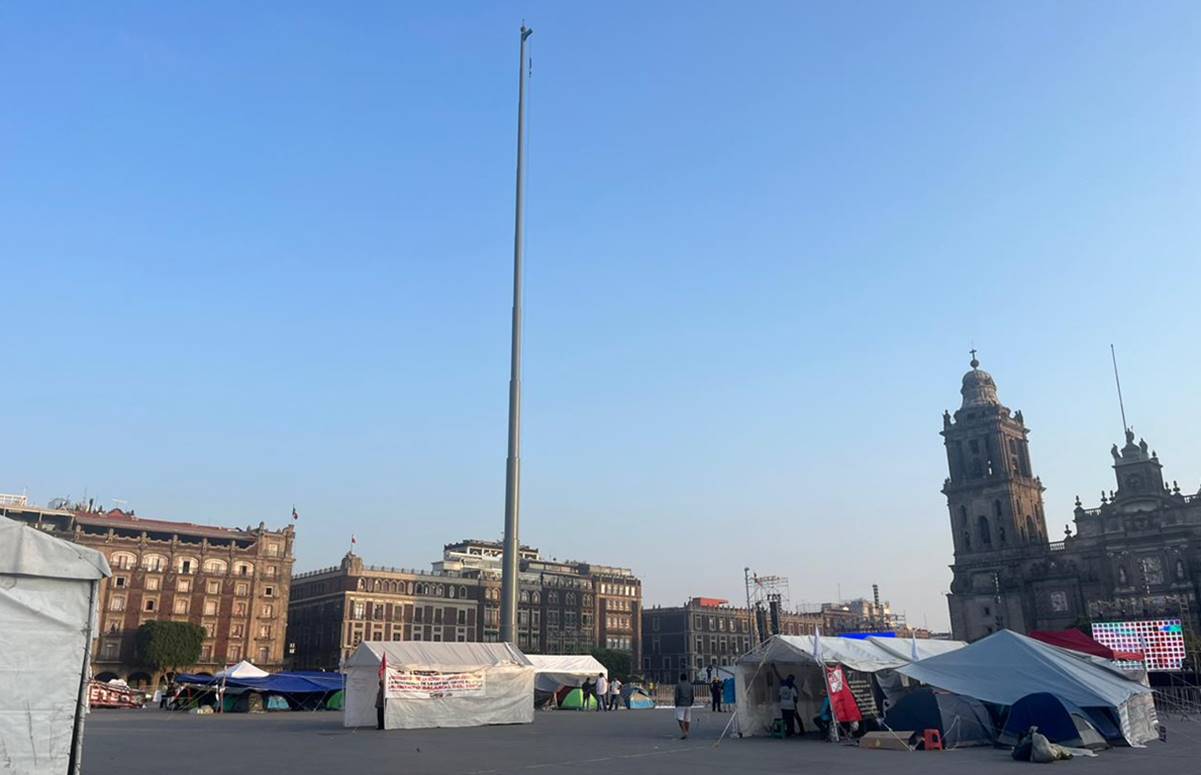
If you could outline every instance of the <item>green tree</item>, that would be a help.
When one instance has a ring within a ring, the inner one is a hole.
[[[623,681],[629,680],[631,669],[631,661],[629,652],[604,648],[594,648],[591,653],[593,657],[606,667],[610,678],[617,678]]]
[[[204,628],[194,623],[169,621],[150,621],[141,625],[136,632],[136,651],[139,662],[153,670],[152,687],[157,688],[164,672],[178,672],[179,668],[195,664],[199,658],[205,634]]]

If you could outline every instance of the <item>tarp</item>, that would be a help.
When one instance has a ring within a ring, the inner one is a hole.
[[[227,667],[216,673],[214,677],[219,678],[263,678],[270,674],[247,661],[243,660],[238,663]]]
[[[563,686],[581,686],[585,680],[590,678],[594,680],[600,673],[608,677],[608,672],[604,665],[590,655],[525,655],[535,669],[535,691],[553,693]]]
[[[1028,694],[1049,692],[1083,708],[1114,708],[1121,723],[1122,734],[1129,743],[1137,745],[1155,738],[1157,721],[1150,688],[1123,676],[1120,672],[1092,663],[1091,658],[1058,648],[1008,630],[1002,630],[952,653],[934,656],[896,669],[899,673],[927,684],[995,704],[1009,706]]]
[[[345,662],[346,686],[344,725],[348,727],[374,726],[376,722],[376,698],[379,687],[381,662],[386,656],[388,696],[385,703],[384,724],[386,729],[477,726],[492,724],[531,723],[533,719],[534,668],[527,657],[512,644],[415,641],[363,641]]]
[[[774,720],[779,718],[778,693],[780,680],[793,674],[801,697],[797,705],[798,715],[805,724],[816,714],[826,693],[825,680],[815,657],[820,649],[821,661],[828,665],[841,664],[854,671],[884,675],[911,662],[915,646],[918,656],[946,653],[967,646],[962,642],[870,637],[865,639],[833,637],[776,635],[738,659],[736,665],[736,707],[739,729],[744,736],[766,734]]]
[[[1062,631],[1033,631],[1028,633],[1029,637],[1057,647],[1064,648],[1114,661],[1143,661],[1144,655],[1140,652],[1115,650],[1104,645],[1077,629],[1069,629]]]
[[[87,684],[86,667],[96,623],[99,579],[111,574],[107,561],[99,552],[71,543],[5,517],[0,517],[0,728],[0,769],[24,775],[69,773],[73,744],[82,740]],[[81,763],[75,756],[76,772]]]
[[[265,674],[261,677],[237,678],[225,678],[225,684],[229,689],[244,688],[266,693],[293,694],[326,693],[340,691],[344,685],[344,676],[338,673],[298,671]],[[221,683],[222,679],[217,676],[201,676],[182,674],[175,678],[177,683],[207,686]]]

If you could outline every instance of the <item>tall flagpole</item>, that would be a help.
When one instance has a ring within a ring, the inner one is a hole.
[[[526,41],[534,31],[523,24],[520,31],[519,93],[517,141],[516,186],[511,361],[511,376],[509,387],[508,455],[506,469],[505,524],[504,534],[500,636],[502,642],[516,643],[519,575],[520,427],[521,392],[522,298],[522,265],[523,261],[525,90],[527,76],[526,55]]]

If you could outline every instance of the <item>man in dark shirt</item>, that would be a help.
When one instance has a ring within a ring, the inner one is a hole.
[[[676,720],[682,732],[681,739],[686,739],[690,733],[691,709],[695,701],[693,687],[686,673],[681,673],[680,679],[675,688],[674,702]]]
[[[715,677],[710,684],[712,707],[712,712],[721,712],[721,706],[723,690],[723,683],[721,679]]]

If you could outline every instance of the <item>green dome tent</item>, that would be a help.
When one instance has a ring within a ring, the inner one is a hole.
[[[586,699],[586,703],[581,689],[577,687],[571,690],[563,699],[560,704],[560,708],[564,709],[581,710],[579,709],[591,710],[595,710],[597,706],[596,698],[590,694]]]

